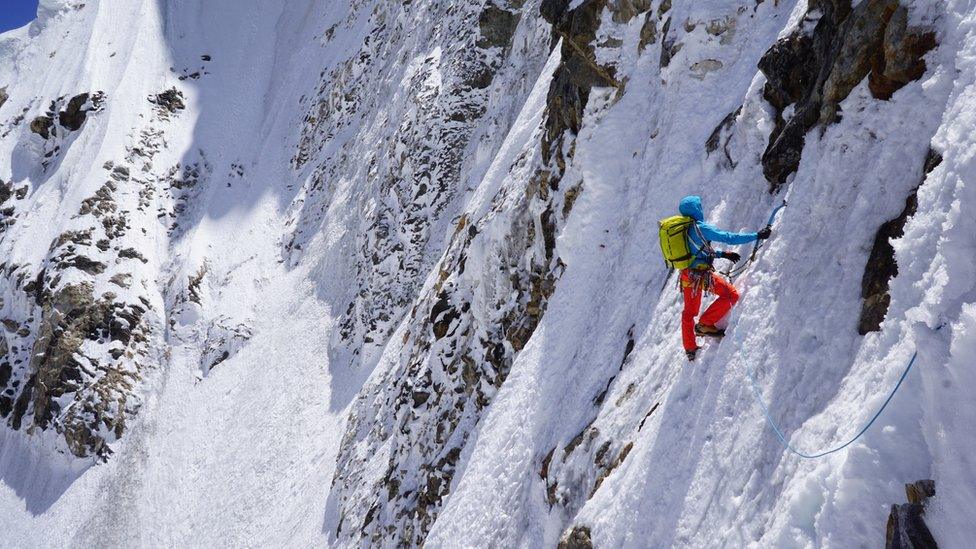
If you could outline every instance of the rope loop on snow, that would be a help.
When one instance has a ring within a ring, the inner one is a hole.
[[[783,447],[792,453],[802,458],[813,459],[821,457],[840,451],[858,440],[872,425],[878,418],[889,404],[909,373],[916,360],[918,351],[916,350],[898,381],[882,405],[867,423],[852,439],[833,449],[814,454],[807,454],[796,449],[788,441],[782,430],[771,416],[768,407],[764,401],[757,381],[752,366],[747,367],[747,374],[750,379],[755,396],[767,421],[774,431]]]

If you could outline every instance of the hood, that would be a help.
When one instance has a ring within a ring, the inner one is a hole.
[[[680,201],[679,208],[679,212],[683,215],[691,217],[700,222],[704,220],[703,210],[701,198],[695,194],[690,196],[687,196]]]

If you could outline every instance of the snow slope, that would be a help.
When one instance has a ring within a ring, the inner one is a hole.
[[[330,309],[316,297],[309,269],[287,271],[279,262],[279,242],[291,193],[274,161],[260,166],[249,159],[286,154],[274,145],[290,127],[269,113],[282,98],[269,82],[288,73],[287,59],[276,59],[277,49],[294,46],[263,41],[280,25],[285,36],[300,32],[302,20],[268,4],[244,10],[209,2],[196,13],[181,6],[144,2],[95,2],[74,11],[69,4],[45,21],[34,22],[16,64],[3,65],[11,101],[30,97],[33,102],[90,89],[108,90],[107,108],[90,119],[54,174],[31,194],[32,216],[53,221],[17,224],[4,236],[9,256],[32,262],[67,225],[76,203],[101,185],[102,163],[117,158],[151,127],[165,135],[145,179],[164,176],[175,163],[197,163],[206,154],[204,177],[215,178],[196,193],[182,220],[195,226],[185,234],[168,230],[167,217],[129,218],[145,237],[136,245],[148,262],[142,284],[156,308],[166,311],[157,328],[168,353],[145,377],[145,401],[116,456],[99,466],[54,452],[57,443],[39,446],[19,433],[5,431],[3,447],[3,513],[7,546],[139,546],[273,543],[285,536],[311,544],[321,537],[321,510],[328,486],[343,420],[326,366]],[[202,54],[217,59],[197,86],[183,86],[188,108],[165,121],[154,118],[154,106],[145,99],[181,82],[169,67],[201,62]],[[246,347],[211,373],[204,357],[225,328],[241,324],[254,334]],[[203,264],[209,274],[199,289],[202,305],[185,300],[187,273],[195,275]],[[245,164],[250,178],[242,181],[229,174],[234,163]],[[226,33],[213,33],[207,21],[219,16],[228,25]],[[241,68],[254,62],[270,69],[248,74]],[[153,205],[163,210],[171,197],[159,193]],[[281,331],[279,318],[297,319]],[[250,128],[263,140],[238,130]]]
[[[778,111],[765,93],[768,77],[756,68],[775,42],[813,30],[841,2],[725,0],[437,1],[43,0],[34,24],[0,36],[0,299],[4,361],[0,391],[10,401],[0,431],[0,528],[5,546],[554,546],[566,535],[583,532],[595,547],[700,546],[846,547],[880,545],[891,505],[905,501],[904,484],[929,477],[937,482],[925,519],[941,546],[966,547],[975,533],[976,476],[970,460],[976,330],[976,202],[973,129],[976,124],[976,6],[972,0],[902,0],[911,25],[934,32],[939,46],[924,54],[925,73],[879,100],[875,78],[857,78],[838,99],[841,117],[808,130],[795,172],[772,189],[763,172],[771,134],[803,115],[801,101]],[[687,363],[677,334],[681,300],[656,248],[654,228],[686,194],[702,194],[710,221],[729,230],[757,230],[780,201],[789,201],[756,263],[735,282],[742,295],[722,342],[707,342],[698,361]],[[893,245],[898,268],[881,330],[859,336],[863,280],[879,227],[898,216],[917,187],[917,207]],[[919,361],[878,423],[851,447],[818,460],[801,460],[784,450],[761,414],[746,376],[750,368],[792,444],[810,453],[843,444],[875,413],[916,349]],[[74,129],[71,99],[85,92],[82,123]],[[864,0],[854,9],[869,14],[884,1]]]

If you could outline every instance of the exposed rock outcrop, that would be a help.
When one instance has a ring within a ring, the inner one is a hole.
[[[890,241],[904,236],[904,228],[909,218],[913,216],[917,209],[917,194],[921,181],[906,199],[905,207],[897,217],[882,224],[875,236],[874,243],[866,265],[861,287],[862,308],[858,325],[858,333],[862,335],[879,330],[890,304],[889,285],[892,278],[898,274],[898,266],[894,256],[894,249]],[[943,161],[941,155],[930,149],[924,163],[922,180]]]
[[[52,134],[51,131],[54,126],[54,120],[49,116],[38,116],[32,120],[29,126],[31,131],[46,140],[50,138]]]
[[[734,169],[737,164],[733,159],[729,149],[729,142],[731,135],[731,130],[742,109],[741,105],[737,110],[731,112],[722,120],[709,137],[706,142],[706,153],[710,155],[720,149],[722,150],[722,158],[719,164],[726,169]]]
[[[157,110],[160,116],[164,118],[168,115],[177,113],[185,109],[184,94],[174,87],[150,97],[149,102],[157,106]]]
[[[163,145],[159,132],[146,127],[140,134],[139,144],[129,149],[129,161],[144,161],[138,167],[124,161],[104,163],[105,177],[101,185],[78,205],[78,211],[65,222],[72,227],[53,239],[40,268],[14,264],[7,268],[5,297],[14,303],[7,311],[19,320],[8,327],[6,355],[0,368],[0,414],[11,428],[27,432],[54,431],[62,435],[66,450],[78,457],[108,458],[111,443],[121,437],[141,402],[140,385],[147,370],[159,362],[154,338],[156,322],[145,278],[135,270],[148,263],[143,240],[149,231],[131,231],[141,223],[140,212],[146,212],[156,187],[164,184],[151,175],[151,159]],[[92,114],[102,109],[105,97],[101,92],[54,100],[45,115],[34,120],[35,132],[47,140],[45,166],[70,142],[72,132],[81,132]],[[28,186],[16,188],[4,183],[0,190],[5,205],[28,194]]]
[[[656,18],[653,11],[648,11],[645,15],[644,22],[641,28],[640,35],[640,39],[638,45],[638,54],[642,53],[648,46],[656,43],[657,39],[657,33]]]
[[[544,0],[540,8],[542,15],[552,25],[554,37],[562,38],[561,49],[562,61],[555,74],[548,93],[547,106],[546,135],[542,144],[543,161],[547,164],[554,159],[561,170],[565,168],[564,159],[559,155],[553,155],[553,151],[560,150],[565,134],[575,135],[581,127],[583,110],[586,106],[591,88],[597,86],[604,87],[620,85],[613,76],[614,68],[601,66],[597,63],[592,45],[600,24],[600,16],[607,4],[607,0],[586,0],[574,9],[569,10],[570,0]]]
[[[101,111],[106,96],[102,91],[93,94],[87,93],[78,94],[65,103],[63,97],[51,102],[50,106],[46,114],[34,118],[30,124],[30,130],[46,140],[50,139],[58,135],[57,127],[59,126],[69,133],[80,130],[91,113]]]
[[[65,109],[59,112],[58,119],[61,126],[70,131],[75,131],[79,130],[87,118],[88,111],[95,109],[102,99],[99,98],[93,99],[89,105],[90,94],[85,93],[76,96],[70,99]]]
[[[336,191],[327,183],[338,180],[379,182],[367,196],[359,189],[352,191],[361,207],[355,220],[355,241],[345,244],[356,250],[350,257],[358,290],[349,298],[334,338],[335,359],[353,364],[373,364],[386,342],[409,309],[439,254],[433,253],[432,242],[442,242],[450,224],[449,206],[465,188],[463,181],[471,167],[466,152],[476,136],[483,140],[478,146],[496,147],[495,136],[477,136],[492,95],[491,86],[511,53],[512,41],[522,17],[522,1],[494,0],[488,2],[432,6],[417,14],[411,5],[389,5],[370,15],[370,38],[364,41],[360,51],[321,75],[321,86],[310,100],[293,166],[302,170],[313,159],[306,204],[329,203],[322,198]],[[344,141],[343,129],[362,126],[362,131],[377,131],[384,123],[391,126],[382,130],[387,135],[368,158],[317,155],[322,148],[354,146]],[[382,50],[409,31],[437,44],[450,39],[451,46],[414,52],[417,58],[408,66],[387,63]],[[295,261],[310,240],[316,236],[325,211],[305,207],[285,247]],[[393,78],[404,81],[400,93],[407,94],[385,121],[364,118],[384,109],[386,99],[375,95],[375,88]],[[407,27],[389,25],[389,20],[404,20]],[[430,20],[442,22],[431,28]]]
[[[864,0],[852,8],[849,0],[820,0],[809,2],[807,18],[798,29],[772,46],[759,62],[759,68],[767,78],[763,96],[776,110],[776,124],[762,158],[763,170],[773,192],[798,168],[807,132],[817,124],[831,124],[841,117],[839,105],[864,78],[868,76],[871,90],[876,98],[887,99],[898,89],[921,76],[925,70],[924,54],[935,46],[935,34],[931,30],[907,27],[907,9],[896,0]],[[792,107],[792,115],[784,116],[788,107]],[[812,33],[804,29],[812,24]]]
[[[203,375],[208,375],[214,368],[235,355],[253,337],[253,330],[246,324],[241,323],[234,325],[228,323],[226,319],[219,319],[210,326],[207,331],[200,367]]]
[[[553,35],[563,38],[562,60],[550,84],[542,139],[513,170],[522,170],[526,187],[502,189],[492,202],[496,206],[480,220],[461,215],[443,257],[435,269],[440,277],[423,291],[409,317],[398,362],[362,393],[343,443],[334,485],[343,519],[337,535],[378,543],[422,544],[449,492],[463,447],[484,410],[507,377],[517,354],[522,350],[540,322],[564,266],[555,252],[555,238],[572,209],[573,198],[582,190],[580,181],[563,182],[564,171],[593,86],[613,86],[612,70],[597,64],[592,46],[606,0],[588,1],[569,11],[569,2],[543,1],[541,12],[553,25]],[[370,448],[382,443],[386,468],[372,491],[362,485],[369,480],[367,463],[376,459]],[[491,259],[468,266],[469,253],[487,248]]]
[[[477,47],[486,49],[491,48],[507,48],[510,44],[520,19],[520,13],[516,11],[511,11],[492,3],[486,5],[479,17],[479,24],[480,36],[475,43]]]
[[[15,215],[16,209],[16,202],[24,199],[27,195],[29,189],[27,185],[23,185],[19,187],[15,188],[13,182],[6,182],[0,179],[0,235],[2,235],[8,228],[16,223],[16,219]]]
[[[563,535],[558,544],[558,549],[593,549],[594,546],[591,539],[591,535],[589,527],[583,526],[574,526]]]
[[[106,353],[119,360],[145,343],[145,328],[140,321],[146,310],[145,305],[117,303],[112,293],[95,298],[91,283],[67,285],[49,294],[45,283],[37,289],[37,298],[41,306],[41,321],[33,347],[30,352],[29,375],[13,406],[8,423],[14,430],[26,427],[28,431],[53,427],[64,436],[70,450],[78,457],[95,455],[105,458],[108,454],[106,430],[116,439],[123,434],[132,386],[139,378],[138,371],[118,363],[106,363],[107,358],[85,350],[91,344],[109,347],[116,341],[121,352],[117,354]],[[80,397],[62,410],[62,398],[66,393]]]
[[[924,520],[925,507],[929,498],[936,495],[935,482],[931,480],[920,480],[905,486],[908,503],[892,505],[887,524],[885,549],[937,549],[938,545]]]
[[[883,51],[875,54],[871,60],[872,65],[869,77],[869,86],[873,96],[879,99],[890,99],[894,92],[911,82],[917,80],[925,73],[926,64],[923,58],[926,53],[936,47],[936,33],[931,30],[913,28],[908,25],[908,9],[899,5],[892,14],[885,28],[882,44]]]

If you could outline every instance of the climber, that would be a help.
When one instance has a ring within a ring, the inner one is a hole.
[[[680,201],[679,208],[680,215],[668,220],[686,220],[683,238],[687,253],[677,261],[672,261],[666,251],[665,255],[670,264],[680,269],[680,283],[684,299],[684,307],[681,320],[682,341],[689,361],[693,361],[699,349],[696,336],[715,337],[724,337],[724,331],[715,325],[728,313],[738,300],[738,293],[732,284],[715,272],[712,264],[717,257],[737,263],[741,256],[736,252],[715,250],[711,246],[711,240],[731,245],[739,245],[768,238],[772,230],[768,226],[756,233],[734,233],[720,230],[704,221],[702,202],[700,196],[687,196]],[[701,316],[696,326],[695,319],[699,312],[703,292],[714,293],[718,297]]]

